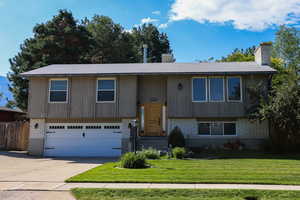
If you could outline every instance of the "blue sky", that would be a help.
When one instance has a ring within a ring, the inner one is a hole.
[[[228,54],[235,48],[245,48],[259,43],[263,41],[268,41],[273,40],[278,25],[283,24],[298,26],[298,22],[300,10],[300,4],[299,0],[212,0],[209,1],[205,0],[90,0],[86,1],[78,0],[28,0],[24,1],[16,0],[0,0],[0,75],[6,74],[9,70],[9,64],[8,59],[18,53],[20,44],[27,38],[32,36],[32,29],[35,24],[44,22],[56,15],[59,9],[67,9],[73,12],[75,18],[80,19],[84,17],[90,18],[95,14],[108,16],[129,30],[134,26],[146,22],[152,22],[161,28],[159,29],[168,34],[177,62],[193,62],[211,57],[218,58]]]

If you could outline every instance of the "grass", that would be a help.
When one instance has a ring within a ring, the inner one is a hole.
[[[75,176],[68,179],[67,182],[117,182],[140,183],[237,183],[260,184],[277,184],[300,185],[300,163],[299,156],[277,156],[263,155],[254,157],[240,158],[226,157],[215,159],[176,160],[150,160],[149,162],[152,166],[151,168],[141,169],[122,169],[117,167],[119,163],[107,163]]]
[[[248,197],[257,197],[257,200],[300,200],[300,191],[281,191],[259,190],[208,190],[200,189],[202,190],[192,189],[82,189],[73,189],[72,192],[77,200],[141,200],[139,199],[148,200],[209,200],[244,200]]]

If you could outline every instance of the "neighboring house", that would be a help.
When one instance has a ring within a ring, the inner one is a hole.
[[[12,109],[5,107],[0,106],[0,122],[10,122],[19,120],[26,119],[26,113],[18,109]]]
[[[130,133],[129,124],[135,119],[139,119],[139,140],[140,146],[159,145],[166,145],[167,135],[177,126],[182,130],[188,146],[193,147],[212,145],[222,145],[230,140],[239,140],[244,143],[246,148],[257,148],[261,142],[268,138],[269,130],[267,121],[261,123],[249,121],[246,116],[246,111],[251,105],[252,100],[247,88],[260,84],[267,90],[272,76],[276,71],[269,66],[271,45],[260,45],[255,52],[255,62],[208,63],[145,63],[123,64],[55,64],[21,74],[29,79],[29,106],[28,110],[31,126],[30,130],[29,153],[34,155],[55,156],[118,156],[130,148],[129,137]],[[168,55],[164,54],[162,60],[167,62],[173,59]]]

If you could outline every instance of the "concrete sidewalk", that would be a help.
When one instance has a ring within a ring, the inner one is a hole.
[[[75,183],[53,182],[0,182],[0,191],[61,191],[68,191],[73,188],[113,188],[126,189],[124,188],[131,189],[136,188],[145,189],[154,188],[175,189],[247,189],[270,190],[300,190],[300,186],[284,185],[273,185],[251,184],[168,184],[146,183]]]

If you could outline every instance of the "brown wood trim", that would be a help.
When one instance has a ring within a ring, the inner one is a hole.
[[[119,118],[101,118],[95,119],[91,118],[81,119],[61,119],[55,118],[57,119],[46,119],[45,122],[48,123],[100,123],[105,122],[103,123],[107,122],[114,123],[121,122],[121,119]]]

